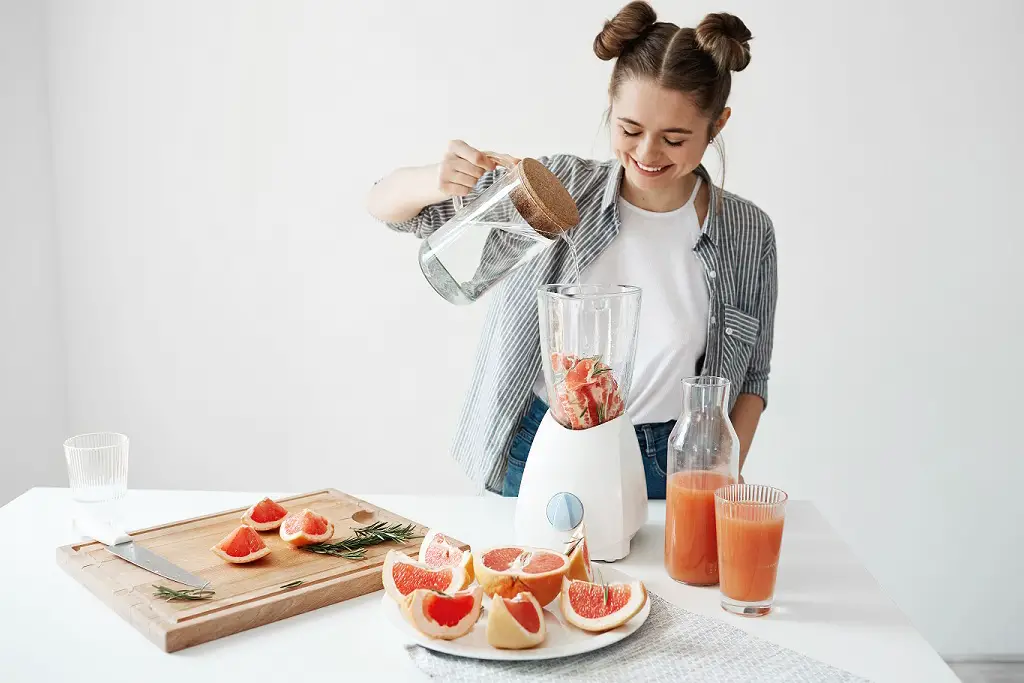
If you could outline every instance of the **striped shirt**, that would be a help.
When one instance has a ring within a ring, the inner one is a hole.
[[[536,291],[543,284],[575,281],[575,270],[565,240],[560,240],[499,282],[493,290],[475,360],[474,370],[451,449],[453,458],[477,485],[500,494],[506,470],[507,454],[521,418],[533,397],[532,385],[541,369],[541,359]],[[730,411],[739,393],[757,394],[767,403],[767,386],[772,348],[777,288],[775,235],[770,218],[753,203],[714,186],[705,167],[696,170],[712,192],[705,228],[694,249],[703,266],[710,297],[706,350],[693,374],[715,375],[731,380]],[[555,155],[537,159],[555,174],[576,201],[581,221],[571,232],[582,271],[612,242],[621,227],[617,202],[623,170],[617,159],[600,162],[567,155]],[[418,215],[406,221],[385,223],[392,229],[425,238],[455,215],[451,201],[424,207]],[[467,203],[496,180],[503,169],[485,173],[467,198]]]

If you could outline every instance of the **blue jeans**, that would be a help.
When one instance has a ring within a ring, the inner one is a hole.
[[[635,425],[636,432],[643,460],[648,495],[648,499],[664,499],[666,490],[667,446],[669,437],[675,421]],[[548,408],[545,402],[535,397],[520,422],[519,428],[513,439],[508,456],[507,469],[502,492],[502,496],[517,496],[528,455],[538,428]]]

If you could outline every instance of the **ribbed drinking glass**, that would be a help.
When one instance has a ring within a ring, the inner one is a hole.
[[[719,489],[715,492],[718,562],[720,579],[721,605],[726,611],[746,616],[761,616],[770,612],[773,604],[783,533],[787,495],[784,491],[770,486],[751,484],[733,484]]]
[[[129,450],[129,438],[123,434],[110,432],[79,434],[64,441],[64,448],[72,497],[77,503],[103,503],[120,499],[125,495],[127,488],[127,470]]]

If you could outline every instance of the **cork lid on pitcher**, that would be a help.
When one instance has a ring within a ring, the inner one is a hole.
[[[550,238],[556,238],[562,233],[576,226],[580,220],[577,206],[569,193],[554,174],[536,159],[525,158],[515,166],[515,171],[522,183],[510,192],[510,197],[516,209],[531,227],[544,236]]]

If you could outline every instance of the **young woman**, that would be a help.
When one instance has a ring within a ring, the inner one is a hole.
[[[538,159],[558,177],[577,203],[582,221],[573,231],[584,283],[636,285],[643,291],[634,377],[627,405],[643,452],[649,498],[665,497],[667,440],[682,405],[681,378],[697,374],[721,376],[731,380],[730,414],[741,443],[741,469],[766,403],[777,293],[775,236],[770,218],[751,202],[714,186],[701,159],[728,121],[731,74],[748,66],[750,32],[739,18],[728,14],[708,14],[695,29],[660,21],[646,2],[631,2],[603,27],[592,45],[600,60],[616,60],[609,89],[614,160],[599,162],[561,154]],[[504,280],[493,293],[473,376],[453,446],[453,455],[469,476],[490,491],[516,496],[533,437],[547,408],[541,366],[535,289],[541,284],[572,281],[575,274],[566,245],[560,241]],[[501,172],[485,154],[461,141],[453,141],[440,164],[396,170],[373,186],[368,205],[370,212],[393,229],[426,237],[453,216],[451,195],[472,196],[489,186]]]

